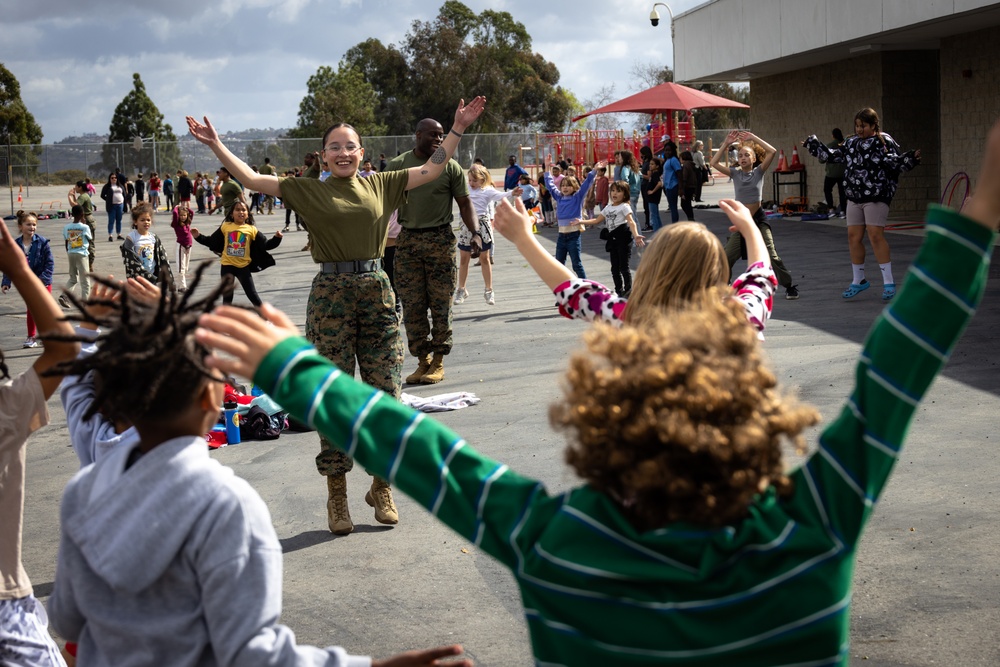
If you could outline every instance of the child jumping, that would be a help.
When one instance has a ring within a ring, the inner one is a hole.
[[[60,385],[61,377],[44,375],[55,365],[72,359],[77,353],[77,344],[48,339],[42,353],[27,370],[11,380],[0,350],[0,528],[0,663],[17,667],[65,667],[65,663],[47,629],[46,613],[40,602],[34,597],[31,583],[21,561],[23,514],[26,479],[25,465],[27,440],[30,434],[49,423],[46,401]],[[12,238],[5,224],[0,224],[0,271],[4,273],[5,291],[10,284],[16,287],[26,304],[31,320],[43,335],[72,336],[72,327],[62,320],[62,312],[49,294],[50,286],[44,285],[26,259],[23,247]]]
[[[601,325],[586,335],[587,349],[571,358],[564,397],[550,408],[552,424],[570,435],[566,460],[585,483],[557,496],[549,496],[542,484],[482,455],[449,429],[341,372],[298,335],[295,325],[272,306],[261,309],[268,322],[245,310],[224,307],[202,318],[197,340],[231,357],[210,357],[209,367],[250,377],[298,419],[304,419],[375,474],[381,474],[465,538],[509,568],[519,585],[536,664],[709,666],[848,665],[852,578],[858,542],[890,475],[923,395],[942,367],[983,295],[1000,215],[1000,123],[991,133],[977,193],[966,216],[933,205],[928,214],[927,236],[900,294],[875,322],[858,360],[855,386],[842,410],[820,435],[819,448],[793,473],[784,470],[780,442],[786,438],[802,447],[803,430],[819,421],[818,413],[782,393],[739,306],[712,289],[686,307],[620,328]]]
[[[26,212],[20,209],[17,213],[17,225],[21,235],[16,240],[16,244],[20,248],[22,255],[27,258],[28,264],[34,274],[42,283],[47,291],[51,293],[54,268],[54,257],[49,240],[36,233],[38,223],[37,216],[34,212]],[[36,323],[29,307],[27,314],[27,337],[23,344],[23,348],[33,348],[38,346]],[[12,278],[5,273],[0,284],[0,289],[6,295],[12,284]]]
[[[550,192],[556,203],[556,215],[559,234],[557,241],[555,256],[558,262],[565,263],[567,253],[570,256],[575,273],[580,278],[586,277],[581,257],[582,246],[580,237],[583,227],[578,221],[581,217],[583,200],[587,190],[596,177],[597,171],[604,163],[598,162],[581,185],[573,176],[564,176],[558,186],[549,172],[544,173],[545,186]]]
[[[65,287],[65,292],[71,292],[76,285],[80,284],[81,300],[86,301],[90,292],[89,261],[89,250],[94,241],[90,228],[85,222],[83,207],[78,204],[72,207],[73,221],[63,227],[63,236],[69,267],[70,280]],[[70,308],[70,302],[64,294],[59,296],[59,304],[65,308]]]
[[[77,643],[79,664],[121,665],[154,662],[166,665],[324,665],[342,667],[369,665],[369,660],[333,646],[324,649],[298,645],[291,630],[279,624],[282,598],[282,550],[264,502],[249,484],[209,457],[203,434],[217,421],[224,394],[223,376],[202,363],[207,350],[192,338],[199,314],[213,306],[222,291],[220,284],[202,299],[173,298],[165,289],[151,306],[122,295],[116,313],[98,323],[109,329],[105,343],[92,354],[61,364],[55,368],[78,376],[96,370],[104,384],[90,411],[133,423],[140,439],[135,446],[120,446],[76,475],[67,486],[61,506],[61,535],[55,585],[47,608],[53,625],[64,638]],[[457,645],[370,661],[371,665],[431,666],[462,651]],[[193,291],[205,269],[201,268],[192,282]]]

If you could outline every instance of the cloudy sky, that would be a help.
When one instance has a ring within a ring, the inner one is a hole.
[[[178,134],[184,129],[184,115],[208,115],[221,131],[294,126],[308,77],[322,65],[335,66],[349,48],[370,37],[398,46],[414,20],[433,20],[444,0],[115,0],[24,0],[3,3],[4,38],[0,39],[0,61],[19,79],[25,104],[42,127],[46,143],[90,132],[107,133],[114,108],[131,88],[132,72],[139,72],[152,99]],[[672,65],[669,21],[665,11],[659,28],[652,28],[647,18],[654,2],[645,0],[573,0],[541,3],[536,0],[463,0],[476,13],[488,8],[507,11],[530,30],[534,49],[559,68],[562,85],[584,102],[611,81],[621,97],[638,89],[628,73],[636,62]],[[705,0],[670,0],[675,15],[701,4]]]

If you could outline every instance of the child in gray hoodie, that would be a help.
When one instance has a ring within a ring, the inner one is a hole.
[[[138,443],[114,446],[94,464],[83,468],[68,484],[61,506],[62,531],[54,589],[47,608],[53,626],[64,638],[77,643],[79,665],[322,665],[334,667],[437,665],[443,657],[460,654],[458,645],[411,652],[383,661],[348,654],[343,648],[298,646],[291,630],[277,622],[281,612],[282,550],[264,502],[248,483],[211,458],[203,436],[217,420],[223,397],[222,375],[204,366],[205,349],[192,336],[199,315],[213,307],[223,285],[197,301],[193,295],[202,274],[200,269],[189,291],[177,300],[164,290],[156,304],[138,302],[123,291],[110,316],[98,324],[109,329],[104,343],[91,354],[56,366],[57,371],[79,376],[96,369],[102,380],[85,419],[101,411],[108,420],[130,422],[139,434]]]

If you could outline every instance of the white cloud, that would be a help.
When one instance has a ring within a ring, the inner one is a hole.
[[[179,134],[185,113],[210,114],[221,129],[234,130],[250,127],[286,127],[294,125],[308,77],[321,65],[335,65],[350,47],[370,37],[398,46],[414,20],[432,20],[444,0],[217,0],[173,0],[168,3],[123,3],[119,0],[15,2],[4,10],[4,27],[13,26],[19,38],[0,40],[0,59],[21,82],[24,101],[42,126],[47,142],[86,132],[106,132],[115,107],[132,87],[132,72],[139,72],[153,101]],[[463,0],[475,13],[490,9],[510,12],[533,36],[533,48],[560,69],[560,84],[584,101],[611,80],[623,96],[631,91],[629,73],[635,60],[668,64],[672,55],[667,23],[652,29],[647,19],[652,3],[645,0],[579,0],[546,8],[533,0]],[[670,3],[675,15],[698,4],[700,0],[675,0]]]

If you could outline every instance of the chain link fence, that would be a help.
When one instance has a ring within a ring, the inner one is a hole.
[[[190,173],[215,171],[221,165],[209,148],[191,138],[185,138],[175,142],[153,142],[147,138],[139,148],[132,142],[123,143],[55,144],[0,146],[0,187],[71,184],[85,178],[102,183],[117,166],[130,177],[155,171],[162,175],[183,169]],[[545,135],[526,132],[498,134],[466,134],[454,158],[464,167],[468,168],[477,157],[488,167],[495,170],[506,168],[510,154],[524,167],[540,164],[537,152],[548,150]],[[305,154],[321,149],[321,138],[297,139],[277,137],[260,139],[243,139],[223,137],[224,144],[236,155],[251,165],[261,165],[267,156],[280,173],[302,166]],[[367,157],[377,166],[381,154],[388,160],[414,147],[414,136],[363,137]],[[717,148],[729,130],[699,130],[697,135],[705,144],[706,158],[710,144]]]

